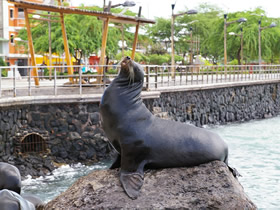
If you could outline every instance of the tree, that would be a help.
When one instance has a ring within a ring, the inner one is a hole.
[[[3,69],[2,67],[1,72],[1,76],[4,77],[8,76],[7,75],[7,69]],[[7,66],[6,62],[1,58],[3,57],[0,57],[0,67],[1,67]]]
[[[81,50],[82,54],[86,57],[93,53],[98,53],[101,47],[102,37],[102,32],[103,22],[97,19],[97,17],[84,15],[70,14],[72,15],[65,15],[64,20],[65,24],[70,54],[75,55],[75,49]],[[45,20],[44,22],[32,21],[32,24],[36,26],[32,28],[32,34],[34,45],[35,52],[41,54],[48,53],[48,24]],[[52,52],[61,55],[64,51],[64,45],[61,28],[60,22],[52,22],[51,29],[52,48]],[[118,45],[118,41],[121,40],[121,32],[119,28],[109,28],[107,41],[106,54],[110,57],[116,55],[119,48]],[[26,40],[27,38],[27,34],[26,29],[22,29],[18,35],[21,39]],[[97,7],[87,7],[86,10],[92,10],[101,11],[104,9]],[[126,11],[125,15],[136,15],[130,11]],[[125,33],[125,39],[130,39],[129,33]],[[113,9],[112,11],[116,13],[120,12],[120,9]],[[58,18],[52,17],[53,20],[59,20]],[[83,5],[79,8],[85,9]],[[130,26],[126,26],[125,29],[128,27]]]

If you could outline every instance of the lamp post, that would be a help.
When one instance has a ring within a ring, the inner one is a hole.
[[[258,22],[259,26],[258,35],[259,49],[259,65],[261,65],[261,59],[262,61],[261,54],[261,31],[265,29],[270,28],[276,27],[276,24],[275,23],[271,23],[270,26],[265,27],[261,27],[261,18]]]
[[[237,34],[233,32],[229,32],[229,35],[239,36],[241,40],[241,65],[243,65],[243,28],[241,28],[240,31],[241,31],[240,34]]]
[[[193,31],[191,26],[190,29],[190,65],[192,65],[193,61],[193,44],[192,37],[192,33]]]
[[[227,22],[227,14],[224,14],[224,64],[226,67],[227,63],[227,26],[233,23],[242,23],[247,21],[247,19],[245,18],[240,18],[237,20],[229,22]]]
[[[115,8],[120,6],[127,7],[132,7],[136,5],[137,4],[133,1],[126,1],[123,3],[112,5],[111,4],[110,8]],[[104,10],[104,11],[109,12],[108,10],[108,6],[106,7],[105,5]]]
[[[189,15],[193,14],[197,14],[197,11],[195,10],[190,10],[186,12],[177,14],[174,14],[175,3],[170,6],[172,7],[172,11],[171,26],[171,48],[172,52],[171,53],[171,61],[172,77],[174,80],[175,76],[175,59],[174,42],[174,26],[175,18],[179,16],[187,14]]]
[[[126,8],[135,6],[137,4],[133,1],[126,1],[123,3],[118,4],[114,5],[111,5],[111,1],[109,2],[109,6],[105,6],[105,0],[104,1],[104,11],[109,12],[110,12],[111,7],[112,8],[115,8],[121,6],[126,7]],[[120,28],[122,32],[122,57],[124,57],[124,27],[122,23]],[[102,31],[104,29],[104,25],[103,23],[103,27]],[[122,13],[125,11],[120,12]],[[114,27],[116,27],[115,24]],[[103,32],[102,33],[103,35]]]

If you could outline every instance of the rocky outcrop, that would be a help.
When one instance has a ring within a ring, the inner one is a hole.
[[[118,170],[107,170],[95,171],[85,177],[81,178],[66,191],[46,205],[45,209],[72,209],[70,210],[78,209],[80,210],[97,209],[177,209],[181,208],[188,209],[257,209],[244,192],[243,188],[238,181],[231,173],[225,164],[219,161],[215,161],[210,163],[190,168],[178,168],[155,170],[150,170],[145,173],[145,177],[144,184],[141,190],[140,196],[135,200],[130,199],[125,193],[120,184]]]

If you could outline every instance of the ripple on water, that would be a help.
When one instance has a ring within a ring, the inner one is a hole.
[[[242,176],[239,180],[243,186],[245,191],[252,200],[258,207],[260,209],[280,209],[280,164],[279,166],[280,158],[279,152],[280,144],[280,132],[279,128],[280,121],[280,117],[275,117],[275,118],[253,121],[247,123],[237,124],[207,128],[217,133],[228,143],[230,152],[229,159],[229,164],[236,168]]]
[[[102,169],[106,169],[110,163],[109,161],[105,161],[95,165],[90,166],[86,166],[79,163],[71,166],[67,165],[62,166],[59,168],[53,171],[53,173],[48,175],[44,177],[40,177],[32,180],[31,176],[27,176],[25,180],[21,183],[23,184],[22,190],[24,193],[28,193],[36,195],[41,198],[44,202],[48,202],[58,195],[66,190],[79,178],[86,175],[92,171]]]

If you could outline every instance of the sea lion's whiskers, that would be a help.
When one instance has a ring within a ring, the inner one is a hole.
[[[134,74],[133,65],[132,67],[131,63],[128,64],[130,64],[128,68],[129,70],[129,77],[128,75],[130,82],[129,80],[129,84],[134,83]]]

